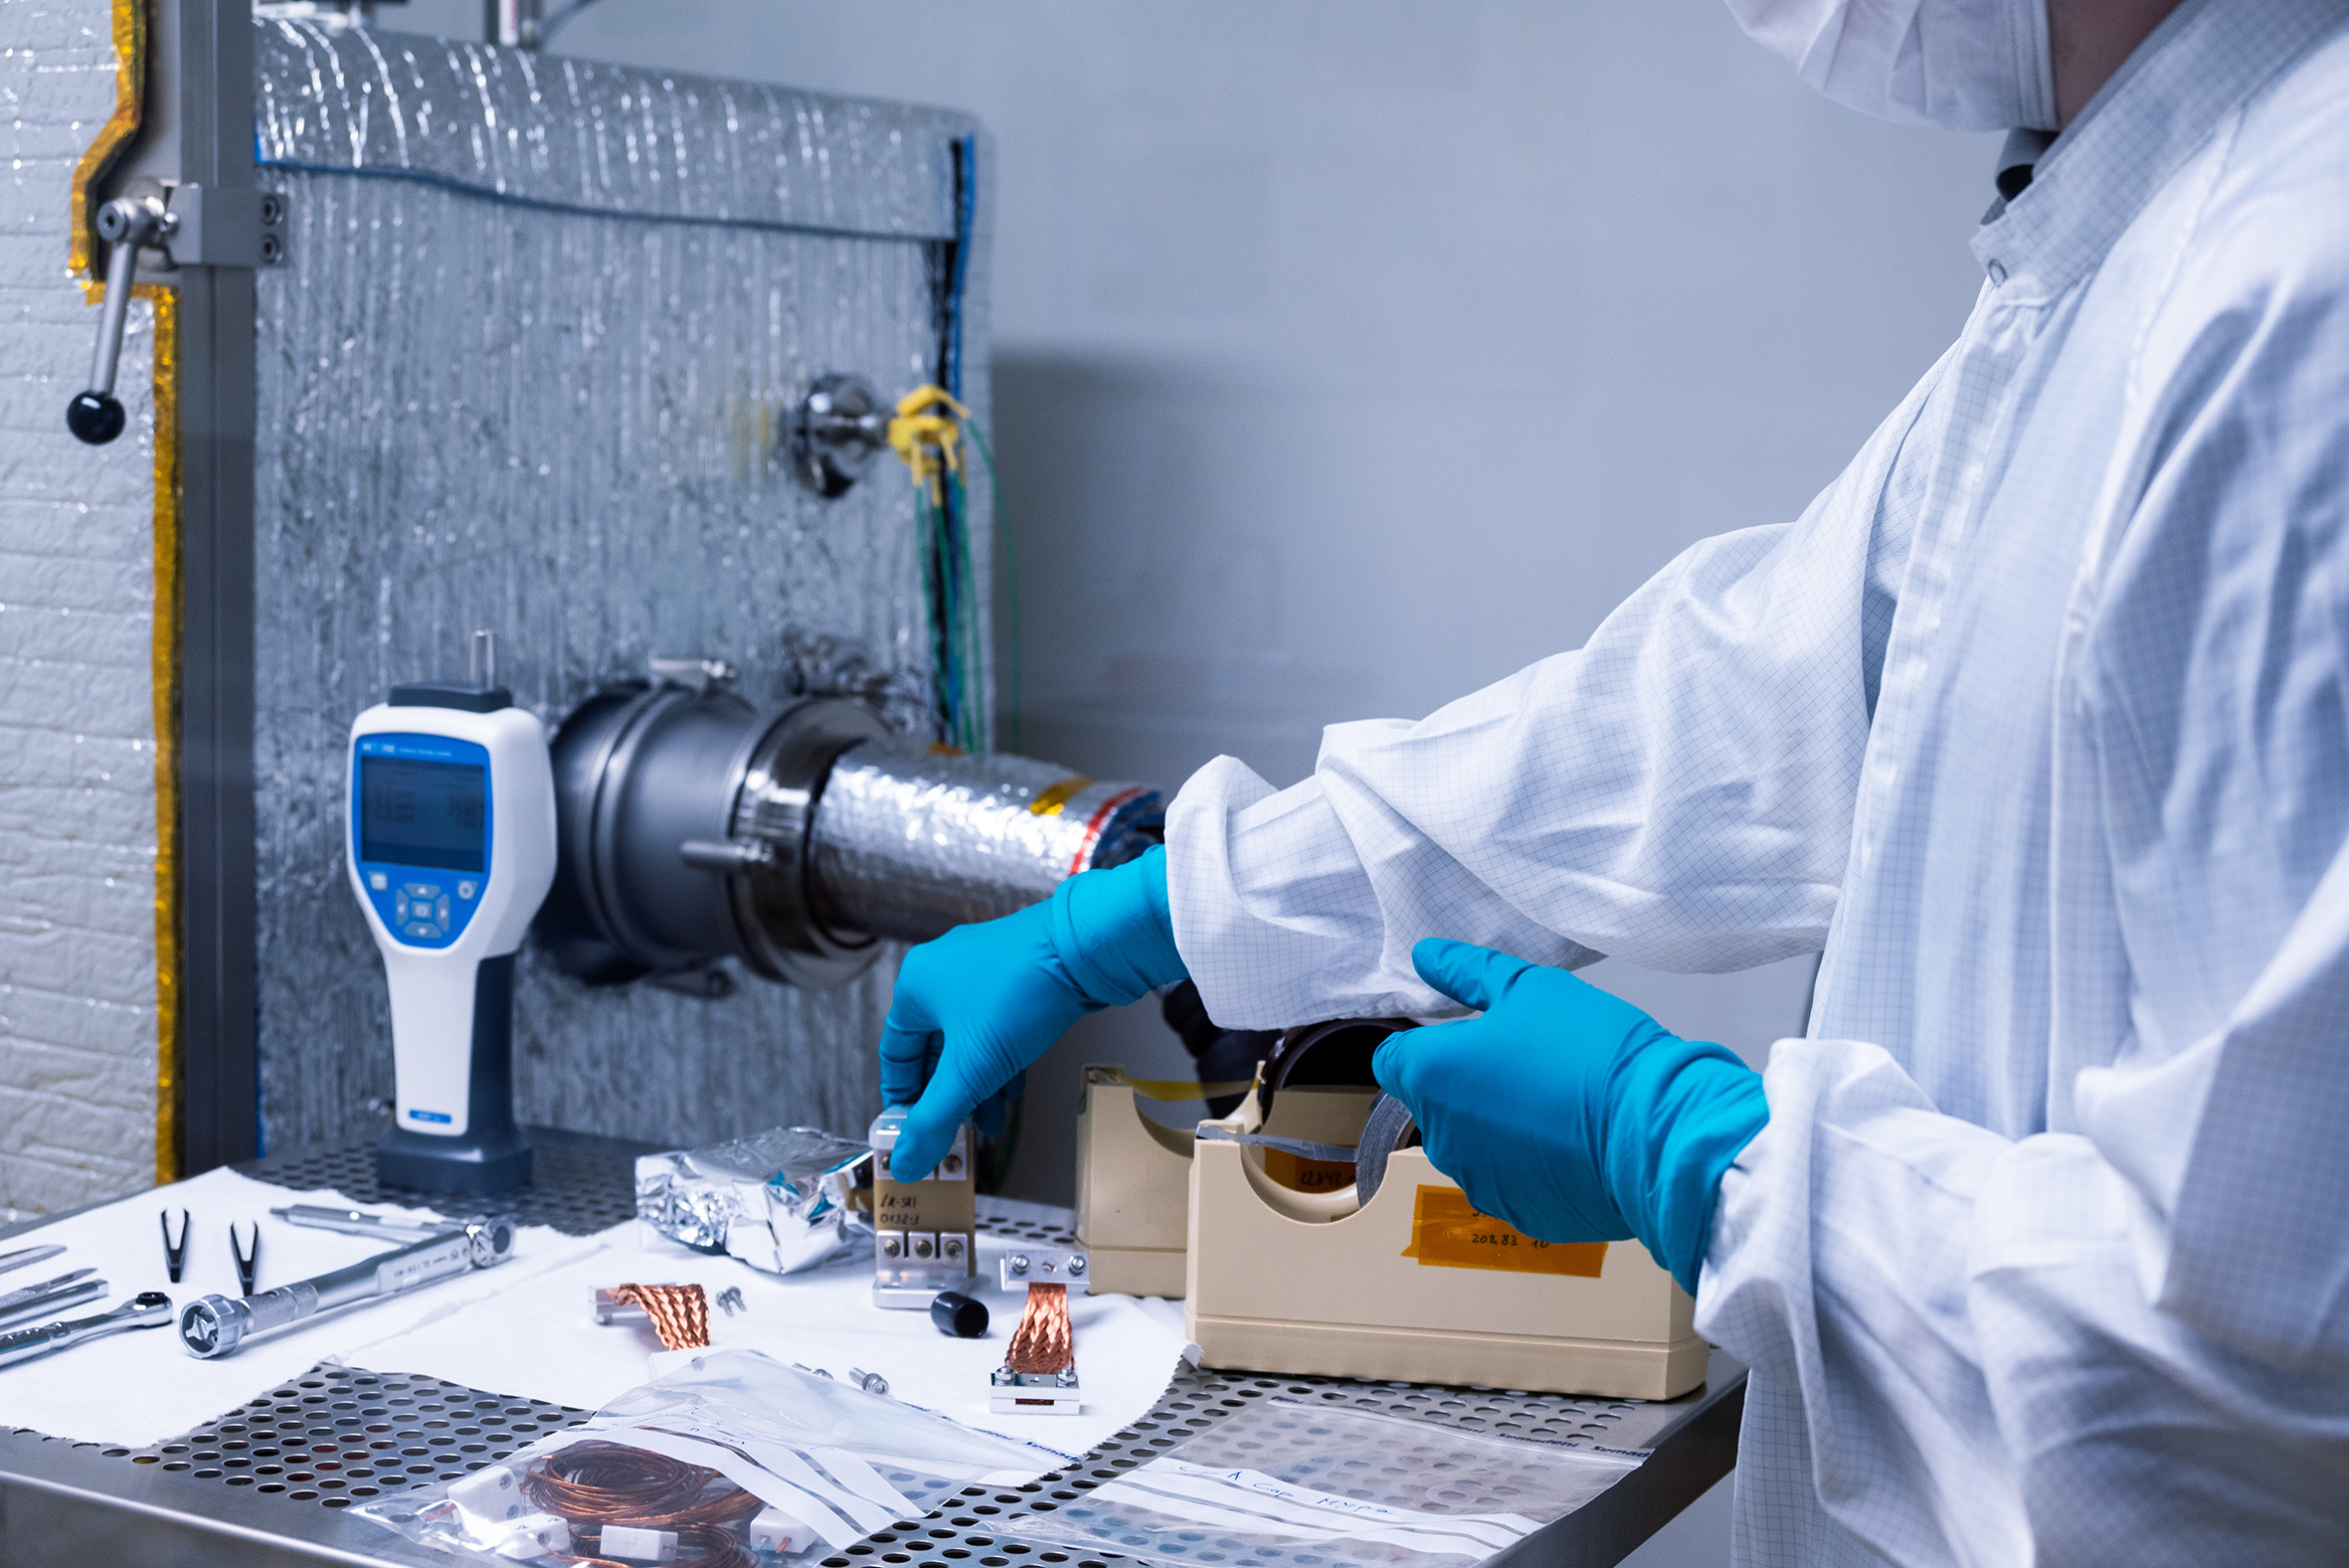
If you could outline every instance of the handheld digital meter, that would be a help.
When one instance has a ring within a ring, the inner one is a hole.
[[[389,702],[364,711],[351,727],[346,849],[350,880],[384,960],[390,995],[396,1077],[395,1128],[378,1149],[378,1179],[404,1187],[483,1193],[505,1190],[529,1180],[532,1151],[513,1120],[510,1048],[513,958],[553,880],[557,850],[554,791],[547,741],[541,723],[496,685],[427,682],[395,687]]]

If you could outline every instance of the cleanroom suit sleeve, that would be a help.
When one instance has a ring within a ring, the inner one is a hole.
[[[1912,433],[1934,418],[1938,365],[1797,523],[1732,532],[1692,546],[1613,612],[1582,649],[1548,658],[1420,720],[1348,723],[1327,729],[1314,777],[1278,792],[1236,759],[1219,758],[1186,783],[1169,812],[1170,889],[1177,943],[1213,1018],[1227,1027],[1275,1027],[1335,1016],[1457,1011],[1414,975],[1410,948],[1423,937],[1452,938],[1570,967],[1610,954],[1661,969],[1727,971],[1820,948],[1847,856],[1852,800],[1920,486],[1901,459]]]
[[[2056,921],[2057,1033],[2087,1019],[2120,1043],[2116,1056],[2051,1088],[2053,1131],[2013,1140],[1945,1115],[1877,1044],[1833,1039],[1781,1042],[1764,1077],[1770,1121],[1724,1177],[1700,1292],[1699,1331],[1757,1367],[1756,1387],[1801,1393],[1750,1408],[1745,1441],[1808,1457],[1822,1507],[1892,1561],[1992,1563],[2337,1562],[2349,1537],[2349,201],[2332,194],[2212,220],[2232,241],[2181,266],[2175,295],[2214,304],[2166,311],[2144,335],[2137,367],[2148,391],[2116,452],[2095,552],[2078,591],[2059,724],[2062,822],[2051,852],[2058,906],[2092,881],[2117,920]]]

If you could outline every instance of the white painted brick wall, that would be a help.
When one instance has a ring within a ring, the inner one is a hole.
[[[97,317],[67,272],[71,172],[114,103],[108,0],[0,0],[0,1209],[46,1212],[138,1188],[153,1181],[156,1044],[154,730],[151,703],[153,445],[151,309],[134,305],[117,390],[131,416],[128,432],[109,447],[84,447],[64,429],[64,407],[86,383]]]

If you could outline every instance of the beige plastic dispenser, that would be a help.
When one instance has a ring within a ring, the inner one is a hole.
[[[1694,1303],[1637,1242],[1581,1245],[1542,1244],[1476,1210],[1416,1145],[1394,1148],[1370,1202],[1359,1204],[1352,1167],[1210,1136],[1195,1138],[1190,1173],[1185,1322],[1206,1367],[1491,1387],[1617,1398],[1670,1399],[1702,1384],[1709,1348],[1693,1329]],[[1376,1092],[1336,1086],[1281,1089],[1268,1119],[1260,1109],[1261,1086],[1231,1117],[1199,1127],[1355,1146]]]
[[[1184,1293],[1192,1135],[1162,1125],[1144,1114],[1139,1091],[1120,1066],[1092,1065],[1084,1069],[1078,1116],[1076,1234],[1090,1258],[1089,1293],[1178,1298]]]

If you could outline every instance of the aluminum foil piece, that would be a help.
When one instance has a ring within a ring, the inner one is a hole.
[[[698,1149],[639,1156],[634,1167],[638,1218],[669,1239],[704,1253],[731,1255],[765,1272],[789,1275],[817,1267],[871,1242],[870,1218],[850,1202],[861,1164],[871,1157],[870,1146],[810,1128],[784,1128]]]
[[[842,929],[907,942],[929,941],[958,924],[1000,917],[1046,898],[1060,882],[1080,871],[1122,863],[1139,855],[1163,836],[1164,798],[1158,789],[1130,783],[1093,781],[1056,765],[1016,756],[941,754],[915,742],[870,741],[851,748],[836,761],[817,803],[810,836],[809,862],[824,917]]]
[[[581,215],[694,221],[848,238],[946,241],[956,235],[955,178],[948,140],[970,130],[967,117],[908,104],[821,96],[767,85],[725,81],[453,40],[289,21],[256,23],[256,152],[263,167],[409,178]]]

